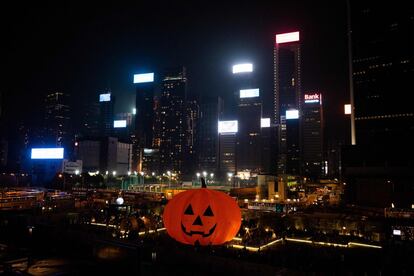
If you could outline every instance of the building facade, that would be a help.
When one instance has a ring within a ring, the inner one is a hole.
[[[302,157],[303,167],[302,174],[310,177],[317,178],[321,177],[324,172],[323,170],[324,166],[323,161],[324,161],[323,154],[323,119],[322,98],[322,94],[318,93],[305,93],[304,98],[302,112]]]
[[[156,132],[160,134],[159,140],[160,144],[159,148],[160,156],[160,168],[162,172],[171,171],[180,174],[185,173],[185,159],[188,155],[187,132],[188,130],[186,114],[187,80],[185,68],[180,67],[170,69],[165,72],[162,79],[162,89],[158,108],[159,124],[160,130]]]
[[[44,135],[44,143],[52,145],[59,147],[66,147],[68,148],[72,141],[71,133],[70,120],[71,119],[70,114],[69,95],[65,93],[59,92],[54,92],[56,93],[51,93],[46,96],[45,100]]]

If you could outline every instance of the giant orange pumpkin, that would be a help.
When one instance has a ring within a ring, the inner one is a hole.
[[[202,178],[203,187],[199,189],[189,190],[178,194],[171,199],[166,206],[163,215],[164,224],[169,235],[176,240],[186,244],[217,245],[231,240],[237,233],[241,224],[241,213],[236,201],[226,194],[222,192],[211,190],[206,188],[204,179]]]

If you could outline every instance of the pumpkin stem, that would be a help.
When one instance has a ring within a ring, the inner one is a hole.
[[[201,187],[203,188],[207,188],[205,180],[202,176],[201,178],[201,183],[202,183]]]

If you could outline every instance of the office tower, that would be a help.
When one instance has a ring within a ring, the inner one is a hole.
[[[253,173],[258,173],[262,170],[261,147],[261,128],[262,108],[262,104],[260,96],[260,90],[257,88],[251,88],[247,89],[243,89],[239,90],[238,109],[238,118],[237,149],[237,171],[247,171]]]
[[[135,129],[136,133],[141,141],[140,142],[143,148],[151,148],[153,141],[154,115],[154,73],[147,73],[143,74],[134,74],[134,84],[136,88],[136,100]]]
[[[300,138],[299,115],[301,107],[301,58],[299,32],[289,32],[275,35],[274,54],[274,109],[273,120],[277,128],[279,153],[277,159],[277,171],[282,174],[291,173],[300,173]],[[298,116],[291,116],[294,109]]]
[[[277,125],[280,121],[280,116],[284,116],[288,109],[296,109],[300,110],[301,106],[301,58],[300,47],[299,32],[293,32],[289,33],[277,34],[275,38],[274,51],[274,121]]]
[[[131,113],[125,112],[121,113],[119,113],[115,114],[114,119],[114,123],[113,136],[117,137],[121,140],[126,141],[130,140],[130,135],[133,134],[133,124],[132,126],[133,120],[133,116],[135,116]]]
[[[407,208],[411,209],[414,195],[412,181],[412,173],[414,166],[412,157],[414,153],[413,141],[414,137],[414,111],[409,96],[413,86],[412,80],[414,76],[413,64],[414,56],[414,12],[408,3],[400,3],[362,2],[352,1],[350,7],[351,46],[350,50],[354,103],[353,111],[355,118],[356,136],[355,145],[341,148],[341,159],[342,179],[346,182],[345,193],[347,203],[356,205],[365,206]]]
[[[186,121],[187,131],[186,136],[187,140],[186,142],[187,152],[187,156],[184,158],[185,162],[184,167],[185,165],[185,170],[182,171],[188,176],[192,176],[193,172],[196,170],[197,166],[196,161],[197,163],[197,153],[198,155],[196,144],[197,146],[197,141],[198,135],[197,135],[200,112],[199,106],[196,100],[195,99],[191,100],[186,100]]]
[[[107,137],[111,135],[112,135],[114,116],[115,97],[112,95],[110,90],[108,90],[104,93],[99,95],[100,117],[99,123],[100,135],[102,137]]]
[[[227,174],[236,175],[238,169],[237,166],[236,148],[238,127],[238,120],[224,120],[222,121],[218,121],[219,149],[218,155],[219,157],[219,171],[222,176],[227,176]]]
[[[70,145],[72,137],[70,135],[70,118],[69,95],[61,92],[56,92],[47,95],[45,99],[45,115],[44,120],[45,128],[44,126],[45,133],[44,142],[50,145],[53,145],[59,147],[67,147]]]
[[[197,129],[197,153],[198,159],[197,164],[198,170],[203,171],[207,171],[216,172],[218,165],[218,135],[217,124],[219,119],[222,115],[223,107],[223,102],[222,98],[218,97],[214,97],[212,98],[207,98],[203,100],[200,105],[200,114],[199,123]]]
[[[232,66],[232,77],[231,86],[233,97],[229,99],[226,99],[225,104],[225,112],[224,116],[231,116],[238,112],[238,107],[240,96],[240,89],[252,89],[257,87],[255,80],[255,73],[254,68],[252,63],[242,63],[240,64],[236,64]]]
[[[301,152],[300,143],[301,145],[300,136],[300,126],[299,111],[294,109],[292,110],[287,110],[285,116],[281,116],[281,125],[285,125],[281,129],[285,129],[285,133],[281,136],[286,139],[282,143],[283,150],[281,151],[284,155],[282,160],[285,160],[285,173],[292,175],[299,175],[301,172]]]
[[[261,148],[261,172],[265,174],[275,174],[277,171],[277,160],[276,156],[277,148],[277,129],[273,123],[270,116],[262,116],[260,124]]]
[[[135,74],[133,82],[136,88],[135,124],[135,132],[133,135],[133,167],[135,171],[142,171],[142,166],[144,151],[143,153],[144,148],[152,149],[154,130],[154,86],[155,88],[154,79],[154,72],[147,73]]]
[[[357,145],[369,145],[393,147],[398,146],[403,150],[411,147],[414,136],[414,109],[411,101],[407,97],[407,93],[413,90],[414,71],[413,67],[414,55],[414,25],[413,21],[414,13],[413,9],[408,7],[408,3],[391,5],[387,3],[371,2],[363,2],[351,1],[352,56],[355,120]]]
[[[162,89],[158,108],[159,122],[161,126],[160,148],[160,164],[162,172],[171,171],[180,174],[184,172],[184,161],[187,156],[188,151],[187,136],[186,104],[187,84],[186,72],[184,67],[179,67],[166,70],[162,79],[161,89]]]
[[[305,93],[302,110],[302,149],[303,175],[315,178],[319,178],[322,174],[323,170],[323,119],[322,98],[322,94],[318,93]]]

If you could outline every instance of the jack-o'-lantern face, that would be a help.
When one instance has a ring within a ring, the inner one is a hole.
[[[241,213],[236,201],[223,192],[213,190],[205,188],[195,189],[182,192],[173,197],[168,203],[165,208],[163,216],[164,224],[169,235],[178,241],[187,244],[213,245],[220,244],[231,240],[237,233],[241,224]]]
[[[181,224],[181,228],[184,233],[189,236],[198,235],[203,238],[211,236],[214,232],[217,226],[217,223],[213,212],[209,204],[204,211],[200,213],[194,213],[194,209],[190,203],[183,213]]]

